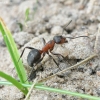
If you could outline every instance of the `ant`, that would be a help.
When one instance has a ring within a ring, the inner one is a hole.
[[[28,55],[27,58],[28,65],[31,67],[33,67],[29,76],[28,79],[32,80],[33,79],[36,77],[36,70],[34,70],[34,67],[43,60],[43,59],[46,53],[47,54],[48,54],[50,58],[54,59],[53,60],[60,70],[62,69],[60,69],[58,64],[55,60],[49,53],[53,54],[54,55],[63,56],[61,57],[66,58],[62,55],[57,53],[52,52],[53,48],[54,48],[55,44],[61,44],[68,43],[67,39],[66,38],[74,39],[77,38],[82,37],[86,37],[88,36],[84,36],[74,37],[76,38],[70,37],[58,36],[54,36],[52,41],[51,39],[50,41],[46,43],[44,39],[43,38],[45,45],[42,49],[42,50],[37,49],[32,47],[25,47],[22,52],[18,61],[19,61],[23,54],[26,48],[28,49],[32,49],[31,50]],[[69,25],[71,21],[67,24]]]

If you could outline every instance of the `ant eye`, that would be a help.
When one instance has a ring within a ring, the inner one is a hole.
[[[52,39],[56,42],[54,43],[60,43],[62,39],[62,36],[56,36]]]

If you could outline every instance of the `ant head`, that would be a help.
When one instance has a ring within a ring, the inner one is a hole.
[[[88,36],[81,36],[77,37],[73,38],[75,37],[68,37],[58,36],[54,36],[54,38],[53,39],[56,44],[59,44],[68,43],[67,39],[65,38],[75,39],[75,38],[86,37],[89,38]]]
[[[66,37],[60,36],[55,36],[53,39],[56,44],[61,44],[69,42],[68,41],[67,42]],[[66,28],[72,21],[71,19],[68,24],[67,23]]]
[[[66,42],[68,42],[65,37],[61,36],[54,36],[54,38],[53,39],[56,44],[68,43]]]

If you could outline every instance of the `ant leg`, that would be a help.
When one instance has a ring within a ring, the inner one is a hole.
[[[50,53],[54,55],[58,55],[59,60],[60,60],[59,56],[61,56],[66,63],[65,57],[63,55],[56,53],[54,53],[50,51]],[[73,65],[71,64],[67,61],[69,65]]]
[[[29,79],[31,80],[35,78],[36,76],[36,72],[38,69],[35,70],[34,67],[43,60],[43,59],[45,55],[44,53],[43,56],[43,57],[37,61],[37,62],[33,67],[30,73],[30,74],[25,82]]]
[[[48,54],[50,58],[52,58],[55,63],[59,69],[61,71],[62,71],[59,66],[57,62],[55,60],[51,55],[50,56],[48,52],[47,54]]]
[[[62,55],[57,53],[54,53],[50,51],[50,53],[54,55],[58,55],[59,60],[60,60],[59,56],[60,56],[64,59],[66,58]]]
[[[46,43],[46,42],[44,38],[42,38],[44,46]]]
[[[35,49],[32,47],[25,47],[22,52],[18,60],[18,63],[23,54],[26,48],[31,49]],[[14,72],[12,71],[16,68],[13,68],[11,72]]]
[[[22,52],[18,60],[18,63],[23,54],[26,48],[31,49],[35,49],[32,47],[25,47]]]

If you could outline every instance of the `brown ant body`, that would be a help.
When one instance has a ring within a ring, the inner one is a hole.
[[[52,51],[55,45],[56,44],[60,44],[67,43],[67,41],[65,37],[61,36],[56,36],[52,39],[54,40],[51,40],[47,43],[45,45],[42,49],[42,50],[37,49],[30,47],[26,47],[24,48],[20,57],[21,58],[26,48],[31,49],[31,50],[28,55],[27,58],[28,65],[31,67],[33,67],[33,68],[29,77],[29,78],[31,81],[34,77],[35,79],[36,74],[35,73],[34,66],[35,66],[40,62],[42,61],[46,53],[47,55],[48,53],[49,57],[51,57],[57,66],[59,67],[57,63],[54,58],[50,55],[49,56],[49,52],[53,54],[54,55],[59,55],[63,57],[64,58],[61,54],[53,53]],[[31,73],[33,73],[34,70],[34,75]],[[60,67],[59,69],[61,70]],[[31,76],[33,75],[33,77]]]
[[[27,58],[28,65],[31,67],[33,67],[29,76],[28,79],[32,80],[33,79],[36,77],[36,70],[34,68],[36,65],[42,61],[46,53],[47,54],[49,55],[49,58],[50,56],[58,67],[60,66],[58,64],[53,57],[49,54],[49,52],[54,55],[59,55],[63,57],[64,58],[61,54],[55,53],[52,52],[53,48],[54,48],[55,44],[59,44],[68,43],[67,39],[65,38],[68,38],[75,39],[71,37],[55,36],[54,36],[53,40],[48,41],[50,42],[45,43],[45,46],[41,49],[43,50],[41,50],[31,47],[25,47],[23,50],[21,55],[19,59],[21,58],[26,48],[31,49],[31,50],[28,55]],[[77,37],[74,38],[84,37],[88,37],[86,36],[81,36]],[[61,70],[60,67],[59,69]],[[45,40],[43,41],[45,42]]]
[[[34,67],[43,60],[43,59],[46,53],[47,55],[48,53],[49,57],[51,57],[57,66],[59,67],[57,62],[55,60],[50,54],[49,56],[49,52],[54,55],[59,55],[63,57],[64,58],[61,54],[53,53],[52,51],[56,43],[57,44],[61,44],[69,42],[66,40],[66,37],[60,36],[54,36],[53,40],[51,40],[47,43],[45,45],[42,49],[42,50],[37,49],[30,47],[26,47],[24,48],[20,57],[21,58],[26,48],[31,49],[31,50],[28,55],[27,58],[28,65],[31,67],[33,67],[33,68],[30,75],[29,76],[30,81],[31,80],[36,77],[36,70],[34,70]],[[86,36],[78,36],[80,37],[76,37],[76,38],[83,37],[88,37]],[[68,37],[69,38],[74,39],[74,38]],[[60,67],[59,69],[61,70]]]

